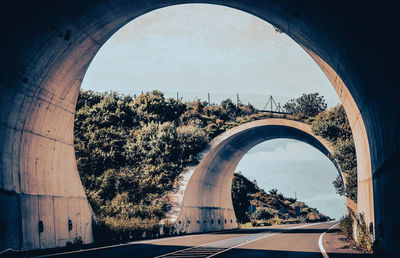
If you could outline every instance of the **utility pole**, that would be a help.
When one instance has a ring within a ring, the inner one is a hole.
[[[179,101],[179,94],[180,93],[176,92],[176,100]]]
[[[208,93],[208,104],[210,107],[210,93]]]
[[[239,94],[237,94],[237,107],[239,108],[240,103]]]
[[[271,109],[270,112],[271,110],[271,114],[272,116],[273,108],[273,99],[271,94],[270,98],[271,102]]]

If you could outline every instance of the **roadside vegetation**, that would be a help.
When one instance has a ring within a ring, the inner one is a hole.
[[[374,253],[378,255],[381,247],[377,246],[378,242],[374,242],[373,237],[366,222],[363,214],[357,214],[350,210],[350,213],[342,217],[339,222],[339,226],[342,234],[346,236],[347,241],[353,243],[354,247],[368,252],[370,253]],[[356,230],[354,232],[354,226]]]
[[[96,216],[94,226],[95,237],[97,242],[128,241],[134,239],[157,237],[160,233],[160,227],[164,234],[172,234],[171,224],[160,226],[159,221],[164,217],[169,207],[169,201],[164,193],[172,189],[184,167],[197,163],[196,154],[206,147],[211,139],[228,129],[244,123],[269,117],[272,114],[260,112],[250,105],[236,104],[228,99],[217,105],[199,101],[184,103],[180,100],[165,97],[161,91],[149,92],[135,97],[122,95],[115,93],[98,93],[90,91],[81,91],[77,102],[74,130],[74,138],[78,169],[89,201]],[[317,134],[334,142],[337,150],[336,157],[346,169],[350,177],[356,163],[350,163],[353,152],[350,128],[342,125],[344,113],[339,105],[334,111],[326,111],[326,105],[322,97],[317,94],[304,94],[301,98],[290,100],[285,106],[294,115],[279,115],[282,117],[310,123]],[[246,184],[247,180],[242,176],[232,194],[240,198],[234,200],[235,209],[238,208],[238,220],[245,222],[249,220],[260,221],[271,215],[270,223],[280,223],[285,220],[304,220],[306,214],[318,213],[317,211],[289,198],[285,198],[277,193],[267,193],[252,185],[245,193],[251,195],[249,201],[266,203],[267,206],[260,208],[252,217],[246,216],[247,202],[240,203],[243,190],[241,184]],[[335,184],[338,193],[350,196],[356,187],[350,191],[341,187],[339,178]],[[293,206],[300,206],[300,216],[293,216]],[[286,208],[285,212],[275,213],[282,208]]]

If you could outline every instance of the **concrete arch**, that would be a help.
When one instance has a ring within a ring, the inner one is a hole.
[[[92,215],[77,172],[73,147],[73,125],[74,109],[81,82],[86,70],[97,51],[114,32],[133,19],[155,9],[173,5],[193,2],[223,5],[245,11],[275,25],[304,47],[317,62],[333,84],[345,107],[354,135],[358,160],[359,200],[358,211],[365,213],[368,221],[376,221],[376,235],[386,253],[393,254],[397,252],[395,243],[399,240],[396,230],[400,225],[397,221],[400,207],[390,204],[392,197],[397,195],[397,184],[400,180],[400,163],[399,159],[400,139],[400,120],[396,119],[400,110],[400,103],[397,99],[397,42],[388,36],[396,30],[397,16],[395,3],[371,4],[358,1],[342,1],[331,3],[314,0],[306,1],[279,0],[252,1],[242,0],[203,0],[199,1],[171,0],[134,1],[126,0],[71,1],[61,0],[56,2],[19,0],[3,3],[0,19],[3,25],[0,52],[0,179],[0,203],[5,209],[0,209],[0,248],[32,249],[61,246],[77,237],[81,237],[85,243],[93,241],[90,221]],[[39,219],[44,225],[44,232],[39,232],[38,225]],[[68,223],[69,219],[73,226],[69,231]]]
[[[229,130],[212,140],[210,149],[197,166],[194,171],[186,187],[179,215],[175,222],[180,232],[190,233],[221,230],[237,228],[236,218],[231,197],[231,189],[233,176],[239,162],[248,151],[255,146],[265,141],[280,138],[286,138],[298,140],[313,146],[326,156],[333,162],[343,179],[343,175],[338,165],[330,156],[333,152],[333,148],[329,142],[314,134],[308,124],[292,120],[286,119],[270,118],[246,123]],[[347,205],[354,205],[352,201],[347,199]]]

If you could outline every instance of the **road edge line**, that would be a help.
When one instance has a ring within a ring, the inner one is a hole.
[[[326,231],[320,235],[318,242],[319,247],[320,251],[322,254],[324,258],[329,258],[329,257],[326,251],[323,246],[323,237],[325,234],[325,233],[329,232],[332,228],[338,225],[340,223],[337,223],[335,224]]]
[[[319,223],[315,223],[298,226],[292,227],[282,231],[283,232],[272,233],[274,234],[266,235],[266,236],[251,240],[247,242],[236,245],[232,247],[228,248],[216,253],[206,257],[208,258],[213,257],[225,252],[243,245],[247,244],[266,238],[286,232],[294,230],[300,228],[317,225],[317,224],[321,224],[321,222],[317,222]]]

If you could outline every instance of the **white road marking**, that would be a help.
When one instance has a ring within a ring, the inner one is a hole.
[[[323,237],[325,234],[325,233],[329,232],[332,228],[338,225],[340,223],[338,223],[336,224],[331,227],[326,231],[320,235],[318,243],[319,245],[320,250],[324,258],[329,258],[329,257],[326,251],[323,246]]]
[[[157,242],[165,240],[184,238],[192,237],[202,235],[200,234],[192,234],[194,235],[180,236],[172,237],[156,239],[151,240],[137,241],[127,243],[108,246],[99,247],[73,251],[51,254],[36,256],[34,257],[50,257],[63,255],[70,254],[82,253],[90,251],[102,250],[132,245],[143,243]],[[325,222],[320,222],[318,223],[308,224],[287,228],[282,228],[282,232],[276,233],[270,233],[266,235],[264,233],[261,237],[247,241],[243,243],[235,245],[207,257],[212,257],[240,246],[268,237],[296,229],[301,228],[312,226],[323,223]],[[199,247],[201,247],[217,243],[218,242],[229,240],[228,238],[224,240],[220,240],[213,242],[187,248],[179,250],[169,253],[158,256],[156,257],[162,257],[180,252],[193,249]],[[332,228],[338,224],[336,224],[327,231],[328,232]],[[323,248],[321,243],[320,248]]]
[[[295,229],[302,228],[310,226],[315,226],[313,225],[321,224],[321,222],[317,223],[315,223],[306,225],[302,225],[285,229],[282,232],[270,234],[260,238],[256,239],[240,244],[234,246],[209,256],[206,258],[213,257],[220,254],[230,250],[252,242],[266,238],[272,236],[279,234],[283,232],[291,231]]]
[[[214,254],[207,256],[207,258],[209,257],[213,257],[220,254],[230,250],[255,241],[259,240],[285,232],[301,228],[312,226],[319,224],[321,224],[321,222],[318,223],[308,224],[304,225],[296,226],[288,228],[284,228],[283,227],[282,232],[274,233],[262,233],[260,234],[261,236],[257,238],[240,243],[220,251]],[[232,238],[230,239],[226,239],[204,244],[201,245],[188,248],[179,250],[161,255],[154,258],[159,258],[164,257],[182,252],[200,247],[205,247],[214,245],[223,242],[229,241],[236,238]],[[238,238],[244,238],[242,237],[235,237]],[[251,233],[248,235],[252,235]],[[213,247],[217,247],[219,246],[215,246]]]
[[[166,241],[174,239],[195,237],[201,234],[194,234],[192,235],[187,235],[171,237],[167,237],[156,239],[133,241],[125,243],[118,244],[106,246],[84,249],[72,251],[68,251],[59,253],[50,254],[35,256],[33,257],[37,258],[42,258],[49,257],[66,255],[71,254],[81,253],[85,252],[101,250],[127,246],[138,244],[154,242],[162,241]]]

